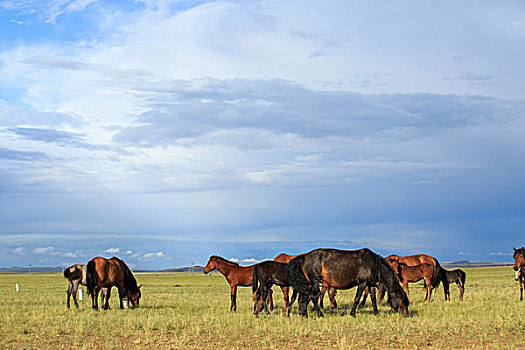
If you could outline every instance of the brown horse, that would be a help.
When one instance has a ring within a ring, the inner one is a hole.
[[[70,298],[72,295],[74,303],[77,309],[79,306],[76,297],[77,291],[80,284],[86,286],[86,265],[82,264],[75,264],[65,269],[63,273],[65,278],[68,279],[67,302],[67,307],[70,308]],[[101,293],[101,302],[105,308],[109,309],[109,301],[111,289],[109,288],[102,288]]]
[[[518,249],[514,248],[513,247],[514,250],[513,257],[515,260],[513,267],[514,271],[518,271],[520,267],[525,266],[525,248],[523,247]]]
[[[430,303],[433,287],[432,281],[436,279],[432,277],[436,273],[434,266],[424,263],[414,266],[409,266],[404,263],[402,263],[395,259],[389,259],[388,261],[391,266],[395,272],[399,280],[402,284],[408,298],[409,294],[408,282],[417,282],[424,278],[427,291],[425,301]]]
[[[518,281],[519,281],[520,289],[520,301],[524,300],[523,299],[523,287],[525,283],[525,266],[521,266],[515,274],[515,280]]]
[[[88,262],[86,272],[86,278],[88,293],[92,298],[92,305],[93,309],[98,310],[98,294],[102,288],[116,286],[119,292],[120,308],[123,309],[128,307],[128,301],[130,301],[133,307],[138,307],[141,295],[140,286],[138,286],[135,278],[127,265],[121,260],[115,257],[108,259],[101,257],[95,257]]]
[[[330,309],[333,310],[337,307],[337,303],[335,297],[337,293],[337,290],[328,286],[323,285],[318,296],[319,302],[320,307],[323,308],[323,301],[325,293],[328,291],[328,294],[330,302]],[[290,255],[285,253],[281,253],[272,260],[281,263],[287,263],[294,258],[304,254]],[[290,305],[289,301],[289,287],[280,287],[285,295],[285,303]],[[286,307],[285,310],[286,313]]]
[[[353,251],[320,248],[292,259],[287,266],[288,279],[292,286],[302,295],[307,297],[300,297],[299,301],[303,316],[307,316],[308,296],[312,301],[319,317],[323,316],[315,297],[319,292],[319,286],[321,282],[338,289],[348,289],[358,287],[350,315],[355,315],[358,302],[363,292],[366,287],[374,287],[380,282],[384,284],[389,294],[390,305],[404,316],[408,316],[408,309],[409,301],[390,265],[383,258],[366,248]],[[376,302],[375,293],[371,293],[374,314],[378,313]]]
[[[399,256],[394,254],[385,258],[386,261],[390,263],[393,259],[408,266],[416,266],[422,264],[426,264],[430,265],[434,267],[435,273],[433,274],[434,278],[432,282],[433,288],[435,288],[439,286],[440,281],[443,282],[444,291],[448,290],[448,281],[445,275],[441,270],[441,266],[439,262],[436,258],[429,255],[423,254],[418,254],[406,256]],[[379,301],[381,302],[383,298],[384,294],[384,288],[380,286]],[[427,301],[428,295],[425,298]]]
[[[231,304],[230,311],[236,311],[236,303],[237,287],[241,286],[245,287],[252,286],[253,270],[254,265],[244,267],[235,262],[230,261],[222,257],[214,255],[209,258],[208,264],[203,268],[203,273],[207,274],[216,269],[222,274],[223,274],[230,286],[231,292]],[[273,300],[270,292],[268,297],[271,305],[271,309],[273,309]]]

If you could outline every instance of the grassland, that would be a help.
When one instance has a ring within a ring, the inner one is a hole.
[[[274,288],[276,310],[269,316],[263,315],[258,319],[253,318],[250,288],[239,288],[238,312],[229,312],[229,288],[222,275],[148,274],[136,274],[137,280],[144,285],[140,308],[132,310],[119,310],[116,289],[111,299],[112,311],[92,311],[88,298],[80,302],[80,309],[66,309],[66,281],[60,274],[0,274],[0,348],[15,349],[58,349],[62,348],[103,349],[123,348],[194,349],[250,349],[403,348],[440,348],[447,349],[486,348],[509,349],[522,347],[525,331],[525,302],[519,302],[519,288],[510,267],[466,269],[467,275],[465,298],[463,302],[458,301],[458,291],[455,285],[451,286],[451,302],[444,302],[442,286],[438,289],[433,302],[428,305],[422,303],[424,291],[419,284],[411,284],[411,317],[405,318],[391,312],[387,306],[380,306],[380,315],[374,316],[369,303],[355,318],[325,311],[325,318],[316,318],[312,312],[307,320],[299,317],[295,309],[290,319],[285,317],[282,310],[282,292]],[[348,309],[351,304],[355,290],[338,293],[339,310]],[[15,282],[20,284],[20,292],[15,294]]]

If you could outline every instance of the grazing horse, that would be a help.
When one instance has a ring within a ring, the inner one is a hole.
[[[259,301],[262,300],[265,311],[269,315],[267,299],[273,283],[288,290],[290,286],[287,275],[286,268],[287,264],[274,261],[265,261],[258,264],[254,265],[253,269],[252,286],[252,292],[255,293],[254,314],[257,318],[260,310]],[[289,316],[291,308],[297,296],[297,292],[294,290],[292,297],[291,303],[289,306],[288,293],[284,294],[285,310],[286,315]]]
[[[88,293],[92,298],[92,308],[98,311],[98,304],[97,297],[99,292],[102,288],[116,286],[119,292],[120,308],[123,309],[128,307],[128,301],[130,301],[133,307],[138,307],[141,294],[140,289],[142,285],[138,286],[136,280],[128,266],[124,262],[118,258],[114,257],[110,259],[106,259],[102,257],[95,257],[89,261],[87,265],[86,278]],[[106,305],[103,306],[106,310]]]
[[[442,267],[441,270],[442,268],[443,273],[445,273],[447,280],[450,283],[456,283],[460,291],[459,300],[463,300],[464,289],[465,287],[466,274],[463,270],[459,269],[451,270],[447,270]],[[450,300],[450,292],[447,284],[447,288],[445,290],[445,298],[446,300]]]
[[[67,302],[67,307],[70,308],[70,298],[72,295],[74,303],[77,308],[79,307],[76,297],[77,289],[78,291],[79,284],[86,286],[86,265],[82,264],[75,264],[65,269],[63,273],[65,278],[68,279]],[[109,309],[110,288],[102,288],[101,293],[101,303]]]
[[[241,286],[245,287],[252,286],[253,270],[254,265],[246,266],[244,267],[235,262],[230,261],[222,257],[214,255],[209,258],[208,264],[203,268],[203,273],[206,274],[216,269],[222,274],[223,274],[230,286],[231,292],[231,304],[230,311],[236,311],[236,303],[237,287]],[[268,297],[270,301],[273,310],[273,299],[272,301],[271,290]]]
[[[328,290],[328,294],[330,302],[330,309],[333,310],[337,307],[337,303],[335,297],[337,293],[337,290],[328,286],[323,285],[321,289],[320,293],[318,297],[320,307],[323,308],[323,303],[324,295]],[[283,263],[287,263],[294,258],[303,254],[293,255],[289,255],[285,253],[281,253],[272,260],[274,261]],[[285,295],[285,299],[288,304],[289,287],[280,287]]]
[[[515,274],[515,280],[518,281],[519,281],[520,289],[520,301],[524,300],[523,299],[523,286],[525,283],[525,267],[523,266],[521,266]]]
[[[319,284],[323,283],[337,289],[349,289],[357,286],[358,288],[350,314],[354,317],[359,300],[366,287],[375,287],[379,281],[385,285],[389,295],[390,305],[404,316],[408,316],[408,309],[409,301],[392,269],[384,259],[367,248],[353,251],[332,249],[325,249],[319,248],[293,259],[288,263],[287,270],[289,281],[294,288],[305,297],[300,297],[299,302],[302,306],[303,316],[307,317],[308,296],[312,300],[318,316],[322,318],[323,314],[315,298],[319,292]],[[371,293],[374,314],[378,313],[376,302],[375,293]]]
[[[409,294],[408,282],[417,282],[424,279],[427,290],[425,301],[430,303],[433,287],[434,289],[433,281],[436,281],[437,279],[434,275],[439,273],[434,268],[434,266],[424,263],[414,266],[409,266],[404,263],[402,263],[395,259],[390,259],[389,262],[397,276],[399,280],[402,284],[408,298]]]

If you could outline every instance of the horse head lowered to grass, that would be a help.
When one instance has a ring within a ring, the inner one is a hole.
[[[133,307],[138,307],[141,296],[141,292],[136,280],[128,266],[123,261],[118,258],[114,257],[110,259],[106,259],[102,257],[95,257],[89,261],[87,265],[86,278],[88,293],[92,298],[92,305],[93,309],[98,310],[98,304],[97,297],[99,292],[102,288],[116,286],[119,292],[120,306],[121,309],[127,308],[128,300]]]

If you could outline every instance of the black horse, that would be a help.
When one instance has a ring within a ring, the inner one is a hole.
[[[445,300],[450,300],[450,295],[449,284],[455,282],[460,290],[459,300],[463,300],[464,289],[465,287],[466,274],[463,270],[459,269],[451,270],[447,270],[442,267],[441,266],[441,270],[445,277],[448,283],[444,285]]]
[[[407,317],[409,301],[390,265],[381,257],[367,248],[353,251],[332,249],[324,249],[320,248],[292,259],[287,266],[288,279],[292,286],[300,293],[309,297],[313,302],[318,315],[322,318],[323,314],[317,302],[316,297],[319,292],[319,283],[325,284],[337,289],[349,289],[357,286],[358,288],[350,314],[354,317],[359,300],[366,287],[376,287],[378,283],[385,284],[389,297],[389,302],[393,309]],[[304,316],[307,316],[307,310],[308,298],[299,298],[300,308]],[[371,295],[374,313],[378,313],[375,294],[375,290]]]
[[[271,290],[272,285],[277,285],[281,287],[289,287],[291,286],[288,280],[286,268],[287,264],[274,261],[265,261],[258,264],[254,265],[253,269],[252,286],[252,291],[255,295],[254,315],[257,317],[260,310],[259,303],[262,297],[264,308],[267,314],[270,314],[267,301],[268,295]],[[284,298],[286,315],[289,316],[291,307],[292,306],[297,296],[295,289],[290,304],[288,305],[287,294]]]

